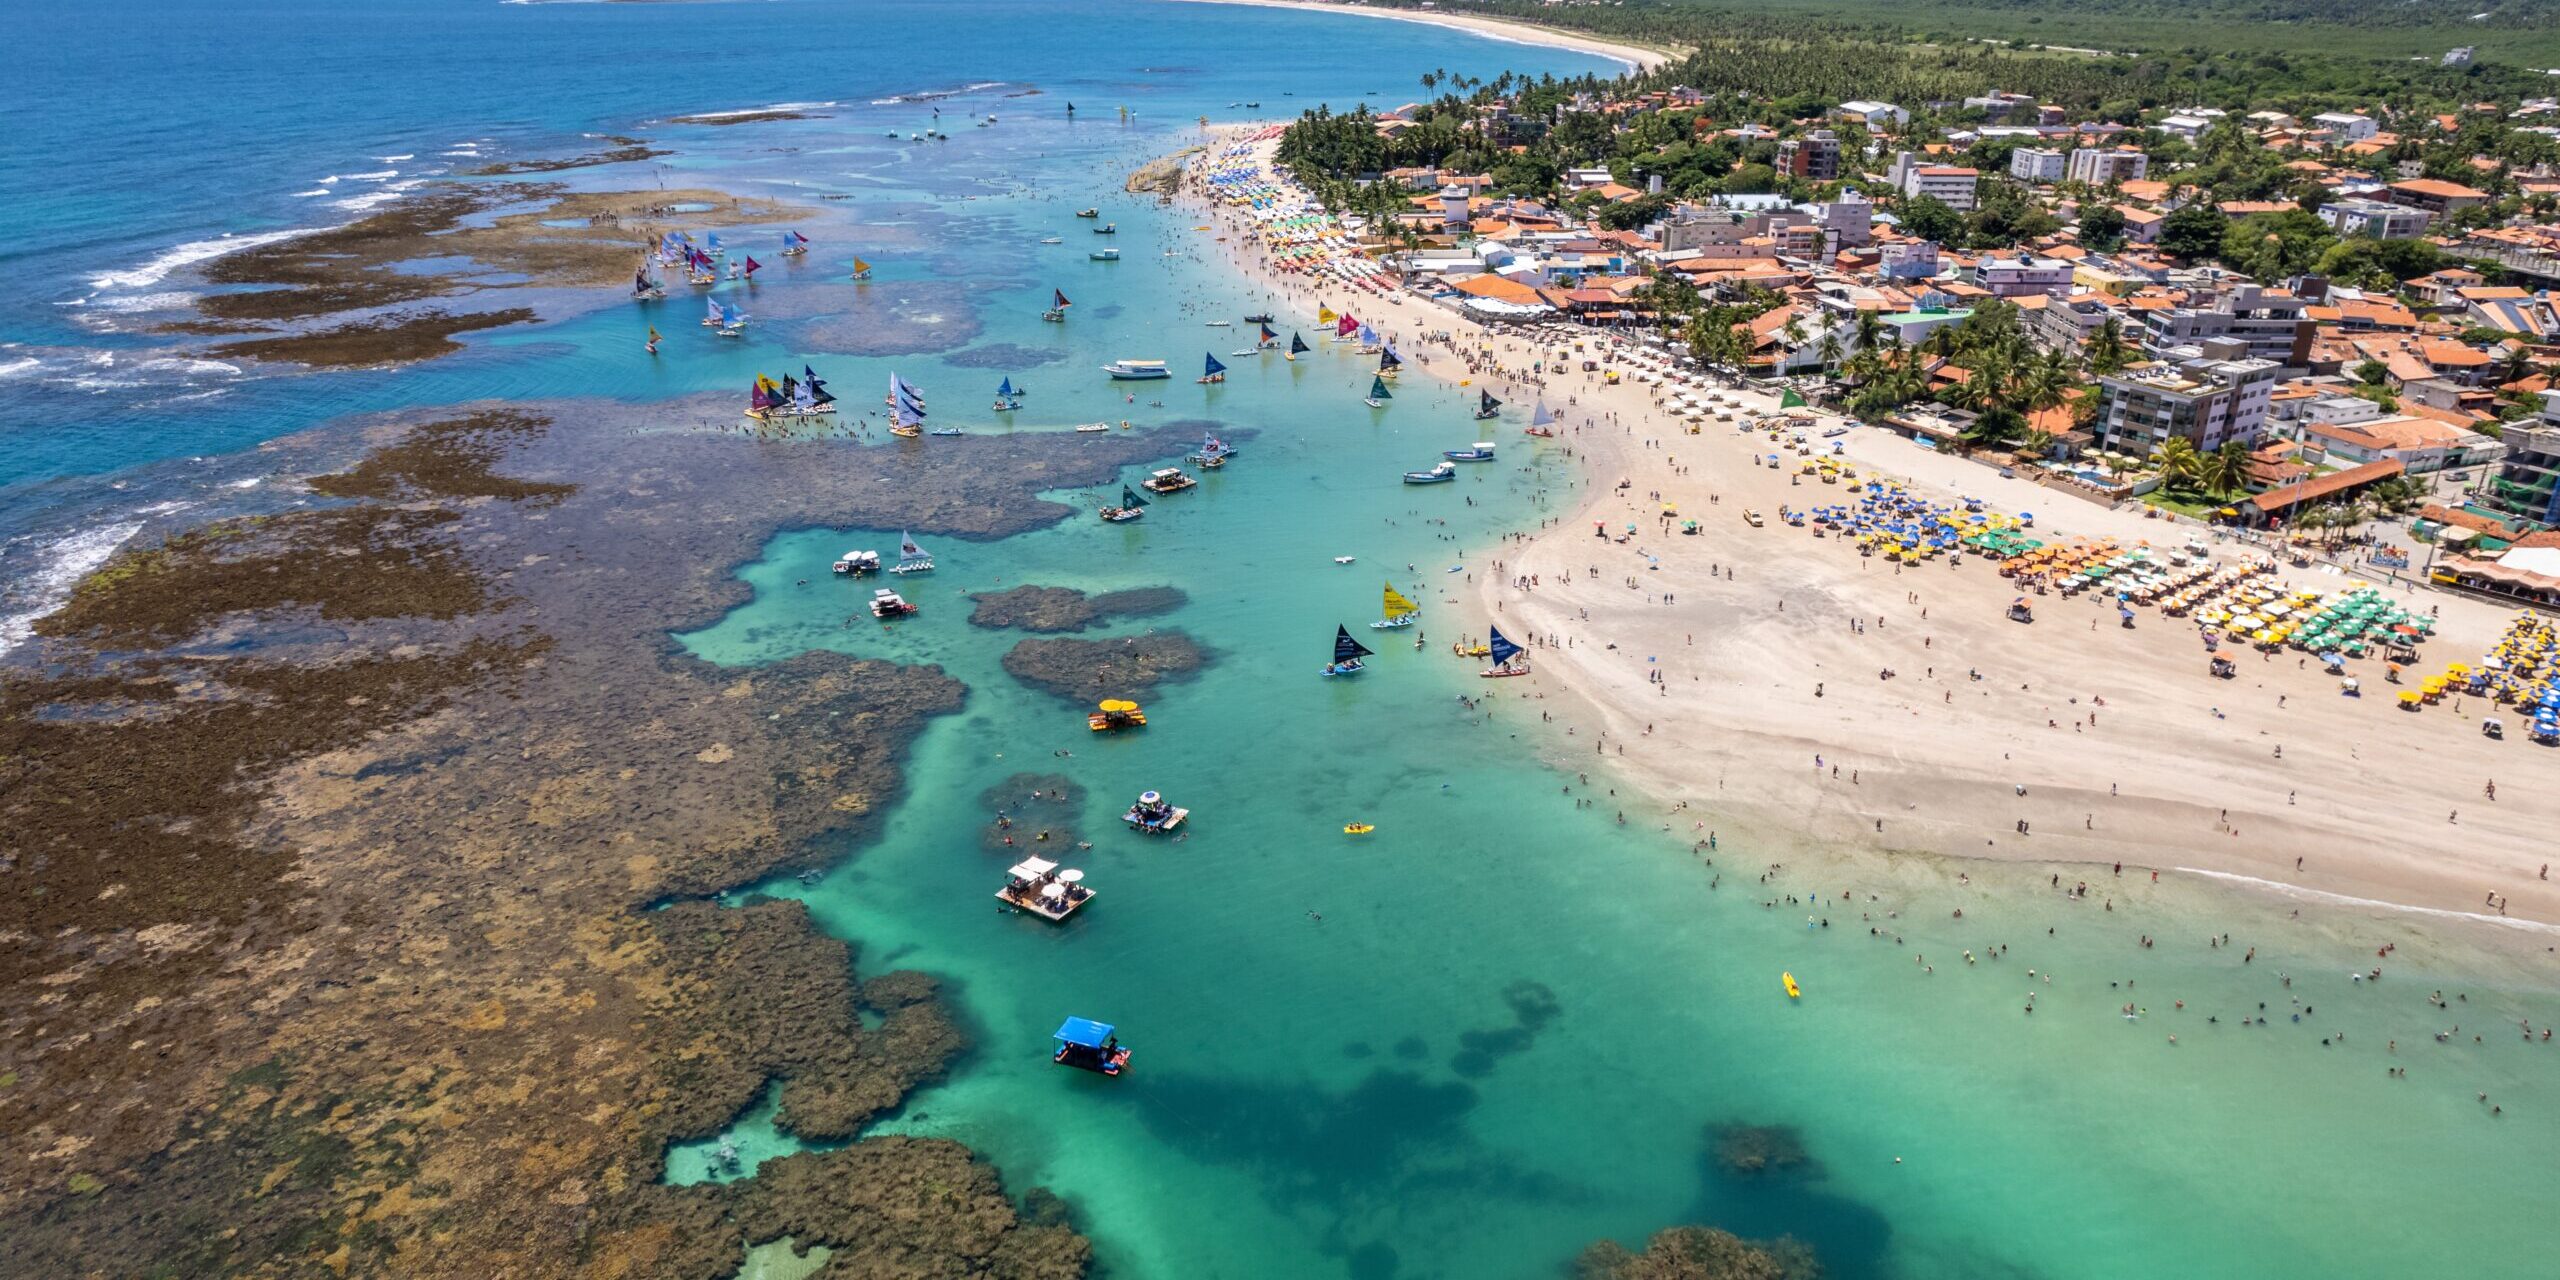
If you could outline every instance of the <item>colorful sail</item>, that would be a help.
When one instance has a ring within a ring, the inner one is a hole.
[[[1226,370],[1226,366],[1221,363],[1212,353],[1207,353],[1203,377],[1212,379],[1222,377]]]
[[[835,398],[826,388],[824,383],[810,366],[804,364],[803,382],[815,404],[822,405],[834,403]]]
[[[1392,371],[1399,368],[1402,362],[1390,346],[1381,349],[1378,369],[1382,372]]]
[[[740,317],[733,307],[722,303],[719,307],[722,328],[734,328],[740,324]]]
[[[1389,583],[1385,585],[1383,596],[1383,616],[1390,621],[1419,612],[1419,607],[1402,595]]]
[[[1365,656],[1373,656],[1373,652],[1360,645],[1349,633],[1346,626],[1338,625],[1337,636],[1334,646],[1334,660],[1338,663]]]
[[[750,255],[745,256],[743,271],[746,276],[751,277],[762,265]]]
[[[1375,346],[1380,345],[1380,339],[1373,327],[1364,322],[1360,326],[1357,332],[1357,336],[1362,346]]]
[[[652,326],[647,326],[648,340],[652,345],[661,341],[661,337],[657,330]]]
[[[711,254],[721,254],[725,252],[722,248],[718,233],[708,233],[706,238],[707,252]]]
[[[1346,313],[1339,320],[1336,325],[1335,335],[1338,339],[1356,336],[1361,330],[1361,323]]]
[[[1329,308],[1320,308],[1317,319],[1319,324],[1331,324],[1337,319],[1336,314]]]
[[[1001,380],[996,395],[1001,399],[1011,399],[1017,394],[1012,387],[1008,376]]]
[[[1522,652],[1521,648],[1509,640],[1495,627],[1489,630],[1489,649],[1491,658],[1497,667],[1507,665],[1512,657]]]
[[[1533,418],[1533,427],[1544,428],[1551,428],[1556,421],[1555,417],[1541,401],[1537,406]]]
[[[717,324],[720,320],[721,310],[720,304],[716,300],[706,298],[706,314],[705,319],[707,323]]]

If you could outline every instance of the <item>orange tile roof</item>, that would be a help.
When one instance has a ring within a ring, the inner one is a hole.
[[[2463,198],[2486,199],[2488,193],[2453,182],[2431,179],[2415,179],[2391,183],[2390,189],[2420,195],[2447,198]]]

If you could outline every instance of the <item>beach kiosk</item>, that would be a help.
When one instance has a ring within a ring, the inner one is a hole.
[[[1115,1026],[1079,1017],[1069,1016],[1054,1036],[1059,1045],[1052,1062],[1110,1076],[1120,1075],[1131,1051],[1117,1042]]]
[[[1032,856],[1009,868],[1007,884],[995,895],[1009,908],[1034,914],[1053,923],[1061,923],[1093,897],[1093,891],[1081,883],[1085,873],[1077,869],[1062,869],[1054,862]]]

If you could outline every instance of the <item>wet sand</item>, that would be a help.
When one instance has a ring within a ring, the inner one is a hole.
[[[1422,23],[1458,29],[1513,42],[1574,51],[1616,60],[1637,71],[1650,70],[1673,60],[1673,53],[1643,46],[1606,40],[1518,21],[1453,12],[1381,9],[1303,0],[1189,0],[1193,2],[1298,9]]]

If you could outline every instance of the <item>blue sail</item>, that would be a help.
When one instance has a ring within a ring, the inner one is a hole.
[[[1009,375],[1001,381],[996,393],[999,398],[1009,399],[1016,394],[1010,383]]]
[[[1507,664],[1511,658],[1522,651],[1520,647],[1509,640],[1496,628],[1490,628],[1489,633],[1489,645],[1490,655],[1497,666]]]
[[[1358,333],[1359,342],[1363,345],[1375,345],[1378,340],[1374,329],[1366,323],[1362,323],[1359,328]]]
[[[1379,367],[1380,371],[1393,370],[1400,366],[1401,360],[1389,345],[1381,350]]]
[[[738,322],[738,316],[732,307],[722,303],[720,310],[723,327],[734,327]]]
[[[1213,353],[1208,353],[1206,357],[1204,376],[1215,376],[1224,372],[1227,368],[1217,360]]]

